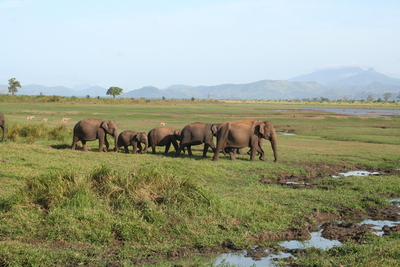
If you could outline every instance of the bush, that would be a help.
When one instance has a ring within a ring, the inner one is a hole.
[[[64,141],[71,136],[71,132],[66,125],[62,125],[55,127],[49,127],[42,123],[38,124],[34,124],[23,126],[18,125],[20,124],[12,124],[8,126],[7,133],[7,138],[12,141],[16,142],[21,138],[25,138],[25,142],[32,143],[41,138],[46,138],[52,140],[57,140]]]

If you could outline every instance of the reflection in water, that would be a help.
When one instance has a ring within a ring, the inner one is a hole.
[[[379,175],[382,173],[377,172],[361,171],[351,171],[344,173],[339,173],[338,175],[334,175],[331,177],[336,178],[342,177],[357,176],[364,176],[375,175]]]

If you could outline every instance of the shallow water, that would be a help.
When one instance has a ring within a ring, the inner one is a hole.
[[[346,109],[338,108],[300,108],[298,109],[312,110],[316,110],[330,112],[343,114],[357,116],[379,117],[386,116],[400,116],[400,109],[398,110],[386,109],[362,109],[350,108]]]
[[[361,170],[357,170],[355,171],[351,171],[344,173],[338,173],[338,175],[334,175],[331,177],[336,178],[342,177],[357,176],[364,176],[375,175],[379,175],[382,173],[376,172],[372,172]]]

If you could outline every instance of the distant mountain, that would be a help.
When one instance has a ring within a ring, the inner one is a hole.
[[[297,76],[292,78],[288,79],[288,81],[293,82],[308,82],[313,81],[319,83],[323,85],[327,85],[333,82],[351,77],[357,76],[363,72],[362,68],[356,67],[343,67],[345,68],[333,69],[325,69],[319,70],[309,74]]]
[[[400,85],[400,79],[391,78],[383,74],[377,72],[373,69],[364,70],[358,67],[343,67],[345,68],[331,69],[325,69],[316,71],[310,74],[305,75],[301,75],[287,80],[293,82],[306,82],[313,81],[321,84],[326,86],[341,85],[361,85],[366,86],[376,81],[378,81],[384,84],[396,85]]]
[[[130,97],[159,98],[166,97],[164,98],[188,99],[193,97],[197,99],[241,99],[245,100],[256,99],[291,99],[301,97],[310,97],[318,92],[324,91],[324,87],[316,82],[306,83],[292,83],[285,81],[265,80],[247,84],[226,84],[214,86],[201,86],[195,87],[187,86],[171,87],[168,89],[161,90],[154,87],[145,87],[135,90],[129,92],[119,97]]]
[[[172,85],[164,89],[160,89],[152,86],[148,86],[126,92],[119,96],[121,98],[147,98],[188,99],[192,98],[199,99],[216,99],[259,100],[282,100],[326,98],[333,100],[343,99],[366,100],[370,94],[376,99],[381,98],[383,99],[383,95],[388,92],[392,93],[390,100],[397,100],[400,90],[400,79],[392,78],[377,72],[373,69],[364,70],[358,67],[345,67],[347,68],[329,69],[321,70],[305,75],[298,76],[287,80],[263,80],[246,84],[226,84],[211,86]],[[75,85],[73,89],[61,86],[52,87],[48,87],[40,85],[24,85],[18,89],[18,95],[24,94],[27,95],[52,95],[86,97],[112,97],[106,95],[107,89],[99,86],[91,86],[87,84]],[[8,85],[0,85],[0,93],[8,93]]]

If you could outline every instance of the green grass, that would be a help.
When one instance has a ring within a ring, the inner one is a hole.
[[[159,260],[180,248],[216,247],[228,239],[243,247],[275,241],[264,237],[271,233],[278,235],[291,227],[306,228],[316,224],[313,214],[317,211],[339,213],[345,208],[366,212],[372,208],[387,206],[386,197],[400,195],[399,176],[400,158],[399,117],[381,118],[363,118],[344,116],[323,116],[319,113],[295,109],[305,104],[276,102],[148,100],[142,99],[76,99],[56,97],[22,97],[0,96],[1,107],[6,116],[8,129],[7,138],[0,146],[0,222],[0,266],[74,266],[81,265],[104,266],[109,263],[118,262],[126,266],[134,265],[136,259]],[[278,162],[274,163],[269,141],[265,141],[266,161],[249,162],[249,155],[238,155],[236,162],[222,156],[219,162],[211,162],[211,151],[208,158],[201,158],[202,146],[193,146],[193,159],[184,154],[179,158],[174,158],[174,150],[164,156],[162,147],[157,148],[158,154],[135,155],[120,153],[98,153],[98,141],[88,142],[90,152],[71,151],[72,128],[79,120],[90,117],[116,120],[120,132],[127,129],[147,132],[163,121],[170,127],[179,129],[192,122],[221,122],[226,120],[247,119],[271,120],[278,131],[293,131],[296,136],[278,135]],[[339,252],[310,252],[302,261],[305,265],[308,258],[325,266],[339,266],[346,257],[355,260],[365,254],[374,262],[387,264],[398,260],[390,250],[400,239],[395,235],[388,239],[387,245],[379,239],[371,239],[371,244],[343,246]],[[305,188],[295,189],[275,183],[281,176],[317,177],[311,189]],[[390,172],[384,176],[331,178],[332,173],[339,169],[352,170],[356,169],[383,170]],[[378,243],[383,254],[373,254],[373,245]],[[66,124],[61,123],[61,117],[72,117]],[[368,266],[368,261],[358,260],[359,266]],[[35,115],[34,120],[26,120],[26,115]],[[262,179],[269,179],[271,183],[263,183]],[[348,251],[358,251],[352,257]],[[42,121],[43,117],[49,118],[47,122]]]

